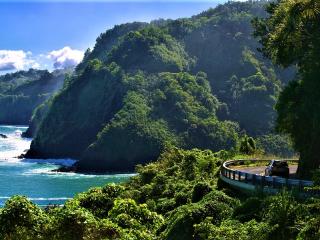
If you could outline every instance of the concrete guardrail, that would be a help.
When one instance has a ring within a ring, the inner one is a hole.
[[[245,170],[236,170],[229,167],[234,166],[245,165],[245,162],[253,163],[256,162],[270,162],[270,160],[231,160],[223,163],[220,173],[220,177],[223,181],[236,188],[242,190],[251,191],[255,191],[259,189],[267,193],[276,193],[280,190],[284,188],[291,190],[295,190],[304,195],[320,195],[320,190],[309,190],[305,187],[312,187],[314,182],[310,181],[297,179],[289,179],[280,177],[272,176],[264,176],[256,174],[252,174],[244,171]],[[283,159],[287,161],[288,163],[293,162],[297,163],[299,160]]]

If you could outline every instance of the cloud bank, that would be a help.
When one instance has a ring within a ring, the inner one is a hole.
[[[54,68],[58,69],[65,68],[73,67],[80,63],[82,61],[84,54],[84,52],[79,50],[71,49],[71,48],[67,46],[63,48],[58,50],[52,51],[47,55],[47,58],[51,59],[53,62],[53,64]]]
[[[68,46],[45,54],[41,54],[34,56],[31,51],[17,50],[0,50],[0,75],[2,71],[4,73],[17,71],[22,70],[26,70],[30,68],[40,69],[41,68],[47,68],[52,69],[52,67],[56,69],[60,69],[74,67],[81,62],[84,56],[84,52],[79,50],[75,50]]]
[[[21,70],[27,68],[39,68],[39,64],[34,60],[31,58],[32,54],[31,52],[26,52],[22,50],[0,50],[0,71],[6,71]]]

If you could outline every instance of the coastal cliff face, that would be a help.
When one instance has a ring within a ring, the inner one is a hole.
[[[174,20],[160,20],[149,23],[134,23],[117,26],[101,35],[92,51],[88,50],[82,63],[79,64],[74,75],[66,81],[63,89],[35,111],[31,124],[30,132],[35,136],[27,156],[34,158],[69,157],[80,159],[78,166],[78,171],[125,171],[132,170],[136,164],[156,159],[161,151],[168,146],[176,146],[188,149],[194,148],[218,150],[236,148],[238,144],[238,135],[241,130],[258,137],[270,133],[275,115],[273,107],[282,85],[287,83],[292,72],[280,72],[261,56],[256,49],[258,44],[252,37],[251,18],[265,14],[261,3],[228,3],[190,18]]]

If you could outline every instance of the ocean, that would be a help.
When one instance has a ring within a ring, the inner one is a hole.
[[[108,183],[118,183],[126,181],[135,174],[121,174],[99,175],[71,173],[63,173],[53,172],[52,170],[56,169],[63,165],[71,165],[76,161],[72,159],[56,159],[42,160],[18,159],[17,156],[21,155],[24,151],[30,147],[31,139],[22,138],[20,134],[28,128],[24,126],[8,126],[0,125],[0,134],[5,134],[7,138],[0,137],[0,207],[4,205],[9,198],[15,195],[22,195],[27,197],[32,201],[40,206],[44,206],[52,204],[62,204],[68,199],[73,197],[78,193],[85,191],[92,187],[102,186]]]

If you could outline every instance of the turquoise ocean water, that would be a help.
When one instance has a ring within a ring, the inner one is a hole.
[[[24,195],[37,204],[43,206],[50,204],[63,204],[67,199],[71,198],[80,192],[86,191],[91,187],[98,186],[102,186],[108,183],[113,182],[117,183],[125,181],[134,174],[95,175],[91,175],[71,173],[57,173],[51,171],[62,165],[71,165],[75,160],[67,159],[35,160],[21,159],[15,158],[30,147],[31,139],[25,139],[21,138],[21,133],[26,130],[26,127],[18,126],[6,126],[0,125],[0,133],[9,137],[5,139],[0,137],[0,206],[4,205],[5,201],[14,195]]]

